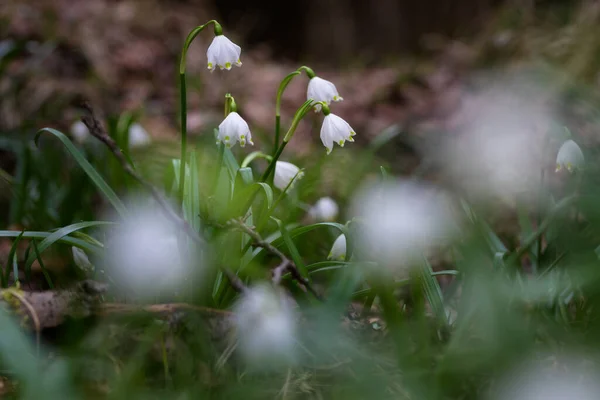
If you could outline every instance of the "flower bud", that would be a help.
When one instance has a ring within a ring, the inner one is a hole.
[[[331,250],[328,256],[329,260],[341,261],[345,261],[346,257],[346,238],[344,234],[340,234],[334,242]]]

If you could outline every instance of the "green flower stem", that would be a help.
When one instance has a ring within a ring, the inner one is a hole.
[[[517,262],[544,233],[556,216],[565,209],[571,206],[578,199],[578,195],[572,195],[561,200],[550,212],[544,221],[539,225],[538,229],[525,239],[521,247],[507,259],[507,265],[511,265]]]
[[[295,71],[289,74],[282,80],[278,89],[276,98],[275,115],[275,138],[273,150],[273,153],[276,153],[279,146],[280,134],[281,105],[281,100],[284,92],[288,85],[295,76],[300,75],[304,70],[309,78],[312,79],[315,75],[314,71],[310,68],[306,66],[301,66]]]
[[[277,198],[270,208],[269,207],[263,216],[262,214],[260,219],[256,225],[256,230],[260,232],[264,226],[268,221],[270,217],[278,205],[283,199],[290,188],[293,184],[303,172],[301,168],[289,182],[287,185]]]
[[[188,50],[192,42],[204,28],[211,24],[214,24],[214,32],[216,36],[222,34],[222,29],[220,24],[216,20],[212,20],[202,25],[198,26],[191,31],[186,38],[181,54],[179,69],[180,97],[181,148],[180,167],[180,180],[178,192],[179,201],[182,202],[184,197],[185,176],[185,172],[187,149],[187,102],[186,79],[186,58]]]
[[[254,151],[244,158],[244,159],[241,165],[241,168],[244,168],[248,166],[251,162],[257,158],[263,158],[271,162],[273,158],[272,156],[264,153],[260,151]]]

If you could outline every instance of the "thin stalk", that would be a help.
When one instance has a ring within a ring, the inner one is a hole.
[[[518,261],[529,249],[544,233],[554,219],[560,212],[569,207],[578,199],[578,195],[572,195],[561,200],[550,212],[546,218],[539,226],[537,230],[524,240],[522,246],[508,258],[507,265],[510,265]]]
[[[180,178],[178,193],[178,198],[181,203],[184,197],[185,176],[185,172],[187,149],[187,100],[186,77],[186,56],[189,48],[192,42],[204,28],[210,24],[214,24],[215,33],[222,31],[220,24],[215,20],[211,20],[203,25],[198,26],[191,31],[186,38],[181,55],[179,69],[180,105],[181,141],[180,172]]]

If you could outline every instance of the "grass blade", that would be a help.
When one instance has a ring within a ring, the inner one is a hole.
[[[36,244],[35,252],[31,253],[27,259],[25,265],[25,269],[30,268],[32,264],[39,255],[55,243],[72,233],[79,230],[91,227],[114,224],[113,222],[105,221],[88,221],[70,225],[59,229],[42,240],[38,247]]]
[[[122,218],[127,215],[127,211],[124,205],[112,189],[69,139],[66,135],[59,131],[51,128],[44,128],[37,132],[35,138],[36,146],[41,133],[46,132],[55,136],[60,140],[97,187],[105,198],[109,201]]]
[[[75,238],[68,236],[63,236],[56,242],[68,245],[77,247],[83,250],[91,252],[97,254],[101,254],[103,251],[103,247],[90,243],[84,240]],[[44,239],[53,234],[54,233],[49,232],[31,231],[26,231],[22,232],[20,231],[0,230],[0,237],[19,237],[22,233],[22,238],[29,239]]]

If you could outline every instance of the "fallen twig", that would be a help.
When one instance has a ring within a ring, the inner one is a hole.
[[[271,244],[263,240],[259,233],[251,227],[247,225],[241,220],[233,219],[229,221],[229,225],[238,229],[249,235],[252,239],[254,245],[263,249],[281,259],[281,263],[272,270],[272,280],[274,284],[280,284],[283,275],[287,272],[298,282],[302,290],[307,291],[314,295],[319,300],[323,300],[320,294],[313,288],[308,279],[302,276],[297,267],[285,254]]]

